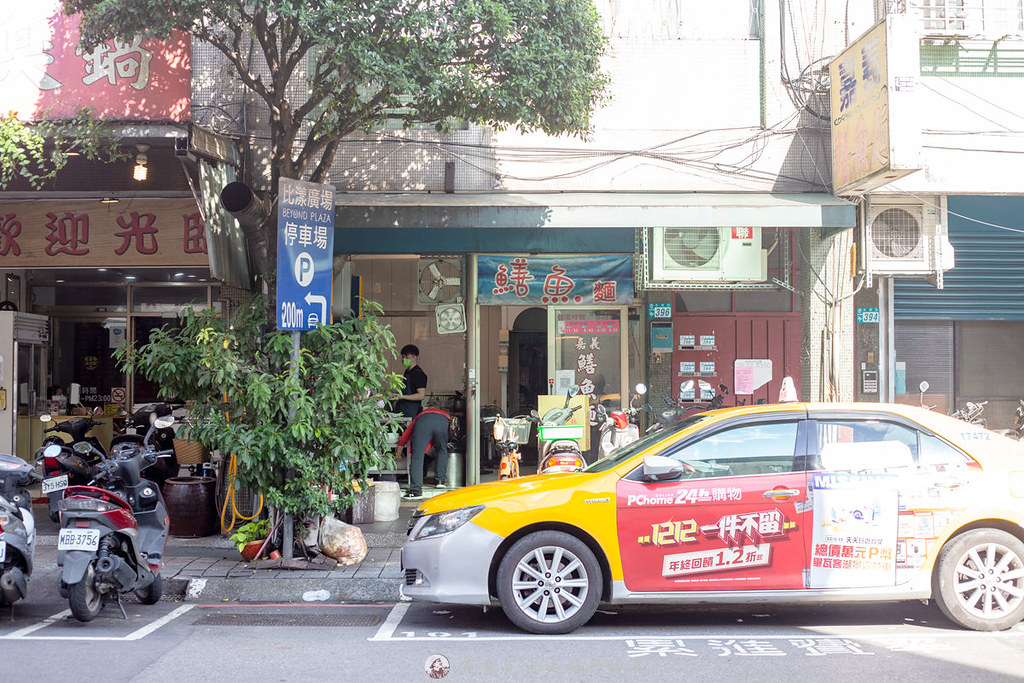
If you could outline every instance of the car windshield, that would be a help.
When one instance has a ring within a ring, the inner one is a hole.
[[[591,472],[601,472],[614,468],[634,455],[648,448],[653,444],[664,439],[670,435],[688,428],[697,423],[707,419],[702,412],[666,427],[647,434],[638,440],[614,451],[604,458],[595,462],[587,467],[584,471]]]

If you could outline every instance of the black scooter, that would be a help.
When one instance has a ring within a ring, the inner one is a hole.
[[[13,456],[0,454],[0,606],[7,606],[27,596],[27,585],[32,572],[35,540],[35,527],[32,509],[32,499],[26,487],[42,479],[27,462]]]
[[[92,467],[101,460],[105,452],[101,443],[95,436],[88,434],[97,424],[91,417],[82,416],[68,419],[43,430],[43,447],[55,444],[59,446],[87,443],[92,447],[87,455],[81,456],[69,451],[58,457],[38,456],[37,461],[43,472],[42,493],[48,497],[50,520],[58,522],[57,504],[63,496],[63,492],[68,486],[86,484],[92,479]],[[40,420],[45,424],[53,421],[49,414],[40,415]],[[71,440],[65,439],[58,434],[66,434]],[[92,455],[93,450],[100,455]]]
[[[153,426],[158,417],[172,416],[174,408],[185,404],[151,403],[140,407],[120,420],[115,420],[115,425],[121,422],[118,432],[111,440],[111,450],[121,443],[133,443],[141,445],[143,441],[143,434]],[[175,430],[169,426],[154,429],[151,444],[159,451],[170,451],[170,456],[161,459],[154,465],[147,469],[147,478],[157,484],[161,489],[167,478],[178,476],[180,467],[174,449]]]
[[[142,471],[174,451],[157,451],[151,443],[156,430],[169,427],[173,422],[173,416],[156,418],[142,444],[123,442],[111,448],[110,458],[104,458],[95,468],[94,485],[69,487],[60,503],[61,525],[58,537],[58,565],[62,567],[61,595],[67,598],[73,616],[84,623],[94,619],[108,600],[115,600],[127,620],[126,614],[120,600],[122,593],[134,592],[142,604],[156,604],[162,595],[161,565],[167,534],[167,511],[159,489],[152,481],[142,478]],[[81,442],[75,445],[76,453],[84,456],[91,446]],[[48,455],[55,458],[62,447],[54,445],[47,447]]]

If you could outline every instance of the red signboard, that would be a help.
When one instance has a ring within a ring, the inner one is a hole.
[[[194,200],[137,199],[108,206],[95,201],[64,200],[0,203],[0,268],[117,266],[208,266],[205,226]]]
[[[190,37],[177,31],[168,42],[142,38],[126,42],[111,40],[90,50],[79,47],[79,16],[64,16],[58,0],[34,0],[30,2],[10,3],[0,12],[0,86],[3,92],[3,111],[16,111],[22,121],[67,116],[77,107],[88,106],[99,116],[120,120],[187,121],[189,117],[191,80]]]

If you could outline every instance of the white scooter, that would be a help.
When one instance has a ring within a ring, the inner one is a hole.
[[[535,410],[531,412],[531,417],[538,422],[538,445],[539,449],[538,474],[546,474],[560,472],[579,472],[585,467],[585,463],[579,443],[584,434],[585,426],[566,424],[573,414],[581,406],[569,407],[572,397],[579,393],[579,385],[572,385],[567,392],[565,403],[562,407],[549,410],[541,417]]]
[[[599,458],[603,458],[622,447],[639,439],[640,435],[639,426],[635,423],[635,419],[642,407],[638,404],[647,391],[647,386],[640,382],[635,388],[635,394],[630,400],[627,409],[608,411],[602,404],[598,404],[596,410],[598,418],[601,423],[599,449]]]

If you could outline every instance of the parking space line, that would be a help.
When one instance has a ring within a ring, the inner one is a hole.
[[[375,641],[381,640],[385,641],[398,639],[393,638],[393,634],[412,603],[402,602],[394,605],[384,622],[379,628],[376,634],[368,640]]]
[[[71,613],[69,608],[61,612],[46,618],[42,621],[36,624],[15,631],[11,633],[0,637],[4,639],[21,639],[33,632],[43,628],[62,619]]]
[[[160,618],[124,637],[124,640],[137,640],[142,638],[192,609],[195,605],[187,604],[181,606]]]
[[[192,609],[195,605],[183,605],[154,621],[124,636],[72,635],[47,636],[41,635],[30,635],[33,633],[63,619],[72,613],[67,609],[40,622],[5,635],[0,635],[0,640],[44,640],[67,641],[131,641],[140,639],[146,636]]]

